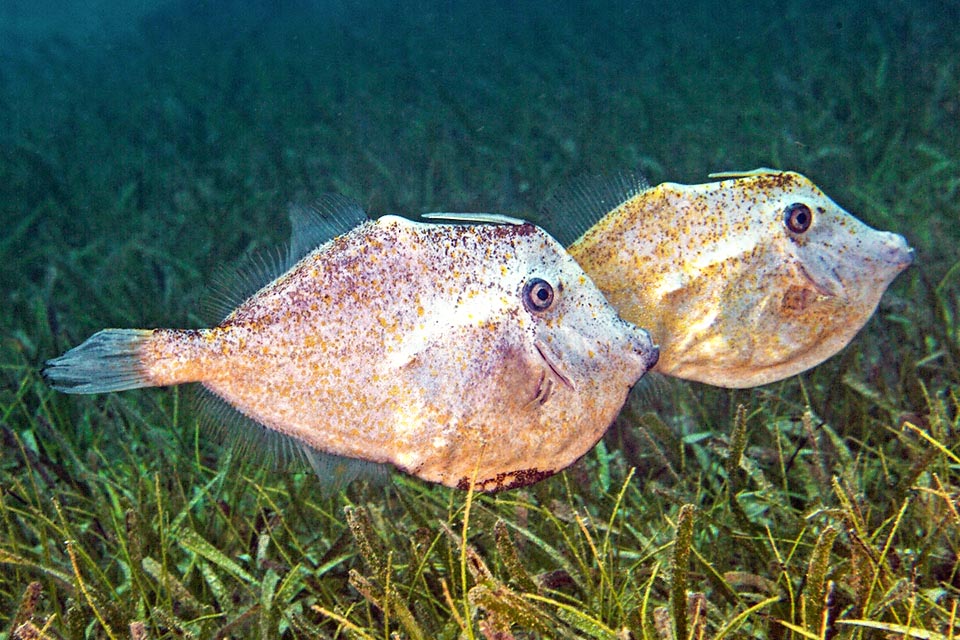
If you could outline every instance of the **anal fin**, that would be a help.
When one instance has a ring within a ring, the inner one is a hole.
[[[389,477],[389,465],[344,457],[319,451],[292,437],[268,428],[238,410],[214,392],[201,385],[198,391],[197,403],[202,425],[226,445],[233,447],[240,456],[254,456],[258,462],[262,461],[275,468],[280,469],[306,464],[314,471],[320,481],[322,495],[333,495],[343,490],[354,481],[363,478],[375,483],[381,482]]]

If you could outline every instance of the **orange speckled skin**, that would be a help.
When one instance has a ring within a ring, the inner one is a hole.
[[[741,178],[699,185],[662,184],[633,197],[609,213],[568,249],[624,319],[647,328],[662,350],[655,370],[668,375],[728,387],[751,387],[779,380],[815,366],[844,347],[872,314],[888,284],[912,261],[912,252],[900,235],[873,230],[836,205],[805,177],[795,173],[762,170]],[[809,229],[802,234],[792,233],[784,224],[784,208],[794,203],[806,203],[814,217]]]
[[[249,417],[324,452],[392,464],[425,480],[466,488],[475,477],[477,490],[493,491],[531,483],[566,467],[590,449],[617,415],[631,387],[657,355],[647,333],[619,318],[584,273],[553,239],[533,225],[427,225],[389,216],[365,224],[319,248],[241,305],[217,327],[201,330],[157,330],[143,351],[143,363],[156,386],[197,380]],[[522,300],[523,286],[534,276],[550,282],[557,293],[552,307],[538,314],[527,309]]]

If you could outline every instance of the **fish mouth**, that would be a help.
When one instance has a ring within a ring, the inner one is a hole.
[[[655,367],[659,360],[660,354],[660,350],[659,345],[655,344],[651,335],[647,330],[622,320],[624,326],[629,330],[630,342],[634,352],[639,358],[643,368],[643,372],[649,371]]]
[[[573,391],[577,388],[570,379],[562,373],[559,367],[548,354],[549,353],[545,344],[539,341],[534,343],[534,347],[549,370],[558,381]],[[542,370],[532,402],[535,401],[542,405],[547,401],[552,393],[554,385],[553,378],[547,377],[547,370]]]
[[[907,246],[906,250],[900,260],[894,263],[897,268],[902,271],[908,267],[914,262],[915,258],[915,250],[911,247]]]
[[[889,234],[892,236],[884,248],[882,254],[883,259],[887,264],[896,269],[898,273],[911,265],[915,259],[915,252],[913,248],[908,245],[904,237],[896,234]]]
[[[651,340],[651,348],[641,351],[644,362],[644,367],[646,371],[650,371],[655,367],[659,360],[660,354],[660,350],[659,345],[653,344]]]

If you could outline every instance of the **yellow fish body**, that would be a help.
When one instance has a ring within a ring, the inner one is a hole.
[[[529,484],[565,468],[589,450],[614,420],[631,387],[658,358],[647,332],[621,320],[561,245],[535,225],[499,216],[488,217],[499,224],[428,224],[389,216],[362,223],[312,251],[238,307],[216,327],[196,330],[103,330],[61,357],[48,362],[44,374],[54,388],[75,394],[198,382],[251,419],[320,452],[389,464],[423,479],[457,487],[493,491]],[[342,202],[336,215],[354,220],[363,217],[358,207],[344,215]],[[295,230],[314,224],[294,219]]]
[[[700,185],[663,184],[644,190],[640,188],[605,206],[608,213],[567,248],[623,318],[648,329],[661,350],[656,370],[667,375],[732,388],[750,387],[777,381],[813,367],[843,348],[871,316],[890,281],[912,262],[913,252],[900,235],[874,230],[844,211],[802,174],[761,169],[754,172],[721,176],[734,178]]]

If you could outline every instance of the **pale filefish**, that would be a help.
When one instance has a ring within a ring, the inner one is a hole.
[[[666,375],[732,388],[751,387],[781,380],[817,365],[843,348],[872,315],[889,283],[913,261],[913,252],[901,235],[874,230],[839,207],[807,178],[794,172],[760,169],[750,172],[715,174],[721,181],[697,185],[663,184],[649,189],[641,179],[622,179],[612,187],[579,190],[566,205],[567,212],[547,211],[559,227],[570,214],[576,219],[557,235],[623,318],[648,329],[662,351],[655,370]]]
[[[590,449],[614,420],[633,384],[656,362],[658,351],[645,331],[620,319],[586,275],[553,238],[535,225],[502,216],[472,214],[469,218],[490,224],[439,224],[414,222],[391,215],[369,222],[360,207],[340,197],[320,201],[314,212],[293,208],[294,241],[289,269],[241,304],[218,325],[207,329],[106,329],[49,363],[43,373],[54,388],[71,393],[94,393],[197,382],[250,419],[325,454],[393,465],[424,480],[490,492],[530,484],[567,467]]]

